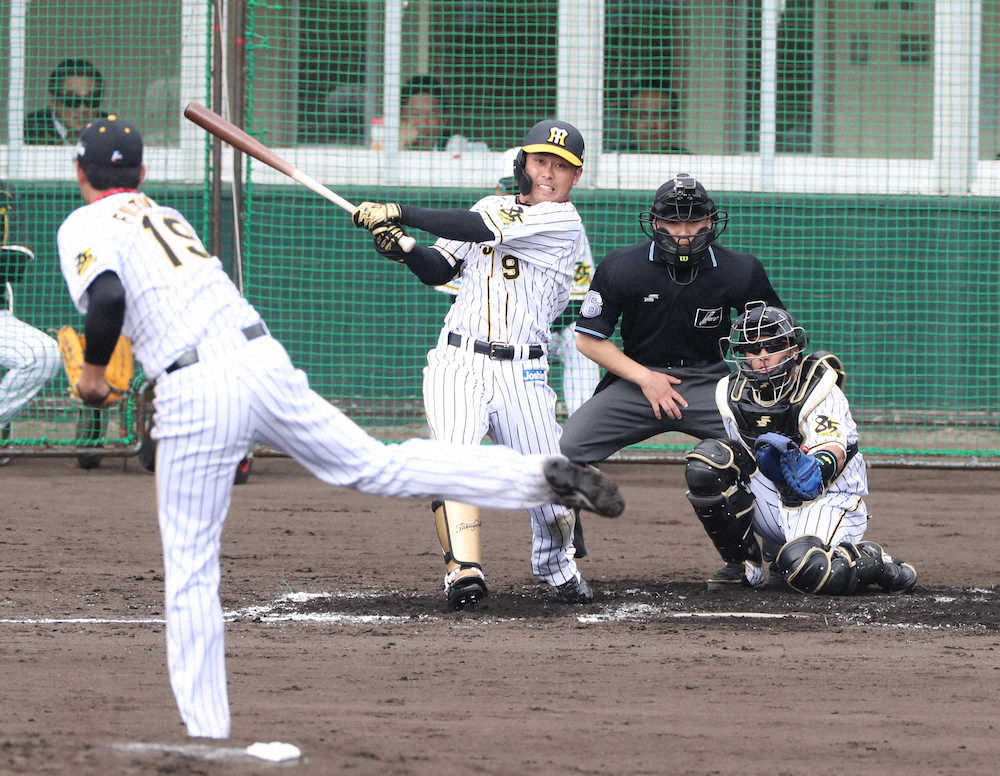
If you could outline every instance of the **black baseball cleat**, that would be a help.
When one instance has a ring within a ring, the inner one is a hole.
[[[624,511],[625,505],[624,500],[616,484],[597,469],[589,466],[581,466],[561,457],[553,457],[546,461],[543,468],[544,475],[549,485],[558,498],[559,503],[571,508],[579,508],[594,512],[605,517],[617,517]]]
[[[900,561],[892,560],[885,562],[883,575],[878,583],[886,593],[901,593],[910,591],[915,585],[917,580],[917,572],[911,564]]]
[[[477,576],[468,576],[454,581],[446,589],[447,608],[452,611],[476,608],[482,601],[488,597],[488,590],[484,579]]]
[[[594,592],[584,578],[577,572],[575,577],[564,583],[555,587],[555,600],[562,603],[571,604],[584,604],[593,602],[594,598]]]

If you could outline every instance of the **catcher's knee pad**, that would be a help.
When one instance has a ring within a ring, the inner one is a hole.
[[[752,516],[755,498],[745,483],[753,469],[752,461],[742,446],[715,439],[702,440],[687,456],[685,475],[688,488],[687,497],[721,556],[728,563],[747,561],[761,563],[760,549],[752,532]]]
[[[449,572],[458,569],[481,569],[481,522],[479,508],[457,502],[436,500],[431,504],[435,517],[437,531],[446,564]]]
[[[884,570],[881,551],[876,554],[850,543],[843,543],[832,548],[816,536],[806,535],[787,542],[779,551],[774,564],[789,585],[800,592],[830,595],[850,595],[881,578]]]

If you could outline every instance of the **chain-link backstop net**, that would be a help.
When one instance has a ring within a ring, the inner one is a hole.
[[[180,117],[187,100],[206,101],[348,200],[399,200],[426,206],[468,207],[508,174],[504,155],[537,119],[555,116],[578,125],[587,141],[584,175],[574,193],[597,263],[611,249],[643,240],[636,218],[658,185],[680,170],[694,174],[731,214],[723,244],[759,256],[784,302],[810,333],[811,344],[842,356],[864,448],[886,458],[990,465],[1000,461],[1000,280],[995,221],[1000,205],[1000,2],[996,0],[723,0],[397,1],[294,0],[266,2],[54,2],[0,1],[0,29],[12,50],[0,79],[9,107],[0,124],[6,182],[18,189],[25,236],[40,258],[14,287],[17,317],[43,329],[80,320],[68,302],[55,261],[54,228],[76,203],[68,144],[40,147],[25,138],[31,112],[52,104],[51,72],[65,58],[87,59],[103,74],[102,108],[128,114],[147,136],[148,192],[184,210],[240,278],[249,297],[321,393],[383,439],[425,434],[420,373],[450,303],[449,295],[424,286],[405,268],[379,257],[341,209],[257,162],[208,155],[206,134]],[[70,408],[60,374],[13,424],[14,435],[37,447],[56,432],[29,424]],[[691,440],[663,438],[637,449],[673,455]],[[566,371],[557,355],[550,378],[559,391]],[[241,240],[233,240],[233,202]]]

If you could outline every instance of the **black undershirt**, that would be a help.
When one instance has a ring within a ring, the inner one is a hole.
[[[87,289],[88,299],[88,309],[85,319],[84,332],[86,339],[84,358],[86,363],[101,366],[107,366],[120,335],[125,313],[125,291],[117,275],[109,270],[102,273],[90,283]]]

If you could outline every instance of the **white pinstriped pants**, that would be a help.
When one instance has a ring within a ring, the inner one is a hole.
[[[424,370],[423,390],[426,413],[433,438],[477,447],[486,435],[495,443],[528,454],[559,455],[560,427],[555,419],[556,394],[548,384],[547,359],[491,360],[488,356],[445,344],[440,344],[428,353],[428,365]],[[571,543],[575,518],[565,507],[547,504],[529,509],[532,528],[531,570],[534,577],[558,586],[575,577],[577,569],[567,550]]]
[[[844,542],[856,543],[862,541],[870,514],[861,494],[831,490],[798,508],[791,509],[782,505],[777,490],[771,481],[758,471],[750,479],[750,487],[755,497],[753,520],[754,532],[781,545],[803,535],[814,535],[831,546]]]
[[[0,383],[0,427],[15,417],[21,410],[57,373],[62,362],[57,342],[45,333],[23,322],[6,310],[0,310],[0,367],[8,369]]]
[[[228,738],[230,722],[224,655],[224,624],[219,596],[221,531],[231,501],[235,466],[255,442],[288,453],[324,482],[384,496],[433,498],[438,496],[491,508],[524,509],[552,499],[541,469],[546,456],[522,456],[505,447],[460,447],[418,438],[398,445],[385,445],[368,435],[341,412],[309,388],[306,375],[293,367],[282,345],[269,336],[246,342],[238,330],[198,350],[201,361],[158,379],[155,402],[156,469],[159,520],[164,557],[168,665],[171,684],[180,713],[190,736]]]

